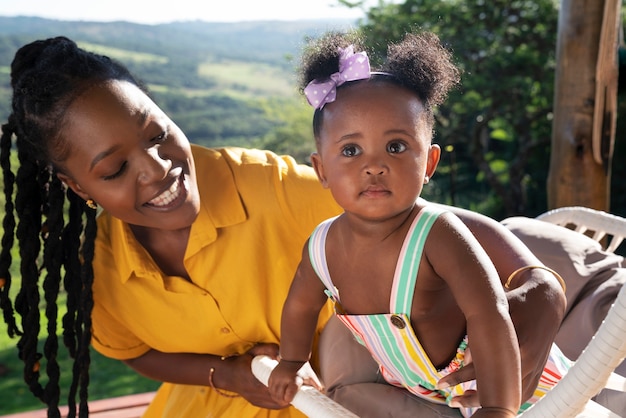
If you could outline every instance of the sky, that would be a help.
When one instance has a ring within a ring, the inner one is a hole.
[[[176,21],[201,20],[215,22],[232,22],[256,20],[290,20],[343,18],[356,19],[364,16],[360,9],[350,9],[341,5],[335,0],[167,0],[163,1],[147,0],[21,0],[0,0],[0,16],[35,16],[63,20],[110,21],[120,20],[146,24],[166,23]],[[365,3],[372,5],[378,4],[377,0],[372,0]]]

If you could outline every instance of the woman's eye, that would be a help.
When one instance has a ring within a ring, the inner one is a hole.
[[[126,168],[126,162],[124,162],[119,169],[119,170],[114,173],[110,175],[105,176],[102,178],[106,181],[115,179],[121,176],[124,172]]]
[[[394,142],[389,144],[387,148],[389,153],[400,153],[406,150],[406,148],[407,148],[405,144],[400,142]]]
[[[167,135],[167,131],[164,131],[162,132],[151,140],[151,142],[161,142],[165,139]]]
[[[359,148],[353,145],[347,145],[342,148],[342,155],[343,155],[347,157],[353,157],[360,154],[360,152]]]

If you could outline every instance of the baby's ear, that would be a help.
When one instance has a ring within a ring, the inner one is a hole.
[[[65,174],[58,172],[57,177],[70,188],[80,197],[85,200],[89,200],[89,195],[83,191],[79,184],[76,182],[69,176]]]
[[[426,175],[429,179],[434,175],[440,159],[441,152],[441,148],[436,144],[431,144],[429,150],[427,160]]]
[[[311,154],[311,162],[319,180],[324,188],[328,188],[328,184],[324,173],[323,164],[321,158],[317,152],[315,152]]]

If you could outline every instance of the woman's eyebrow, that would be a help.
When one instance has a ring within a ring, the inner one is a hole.
[[[89,170],[91,172],[97,163],[99,162],[108,156],[112,154],[121,146],[117,145],[116,145],[112,147],[97,154],[91,162]]]

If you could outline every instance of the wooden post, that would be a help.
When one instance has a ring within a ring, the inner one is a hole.
[[[610,204],[610,172],[615,128],[617,92],[617,58],[620,0],[562,0],[559,18],[557,43],[553,130],[550,166],[547,188],[549,209],[567,206],[584,206],[609,212]]]

